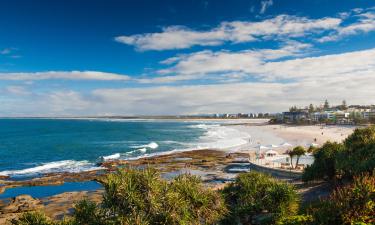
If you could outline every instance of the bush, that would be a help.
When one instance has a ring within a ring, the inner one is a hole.
[[[337,177],[350,179],[363,173],[372,173],[375,167],[375,126],[367,127],[368,128],[357,129],[341,144],[328,142],[314,152],[314,163],[306,168],[303,175],[303,180],[308,181],[318,179],[323,179],[331,181],[335,181]]]
[[[310,225],[313,221],[313,219],[311,215],[297,215],[295,216],[289,216],[281,219],[277,224],[278,225]]]
[[[12,220],[11,223],[15,225],[53,225],[54,223],[47,217],[43,214],[39,212],[25,212],[27,213],[23,213],[17,220]]]
[[[367,223],[371,224],[375,223],[375,177],[366,175],[365,176],[355,177],[353,184],[338,189],[332,193],[328,199],[320,201],[319,203],[310,207],[307,212],[312,215],[315,224],[356,224]]]
[[[226,212],[224,201],[218,193],[205,188],[202,184],[201,180],[194,176],[188,175],[180,175],[170,182],[161,179],[156,170],[150,168],[143,170],[121,170],[114,174],[110,174],[104,184],[105,190],[103,204],[100,209],[92,205],[82,204],[86,207],[78,215],[88,221],[100,221],[93,224],[109,224],[113,223],[128,224],[212,224],[220,220]]]
[[[345,151],[344,151],[338,155],[337,164],[337,169],[341,171],[345,176],[350,178],[361,174],[366,172],[370,173],[374,170],[375,166],[375,126],[365,128],[361,129],[356,129],[344,142],[345,147]]]
[[[313,154],[314,158],[314,163],[310,166],[306,167],[303,173],[302,180],[304,181],[308,181],[320,179],[324,179],[330,181],[335,180],[337,173],[336,165],[337,157],[338,153],[344,151],[344,146],[335,142],[326,142],[323,146],[315,150]]]
[[[293,186],[276,180],[267,175],[255,172],[249,172],[238,175],[235,182],[228,185],[223,191],[227,204],[230,209],[230,215],[224,222],[224,224],[238,224],[240,221],[244,224],[250,223],[254,223],[267,224],[273,224],[281,218],[281,217],[295,214],[298,208],[298,204],[299,198],[293,187]]]
[[[93,225],[97,225],[104,224],[102,217],[103,219],[103,217],[99,211],[99,208],[96,203],[92,202],[88,200],[84,199],[76,204],[74,208],[73,220],[71,220],[72,224],[77,225],[88,225],[86,224]]]

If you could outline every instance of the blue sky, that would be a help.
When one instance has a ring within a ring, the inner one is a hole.
[[[274,112],[287,109],[291,105],[319,104],[327,98],[333,103],[339,103],[344,99],[353,104],[374,104],[371,98],[375,93],[375,1],[272,0],[222,1],[205,0],[175,1],[33,1],[10,0],[0,2],[0,116],[129,115],[255,112],[265,111]]]

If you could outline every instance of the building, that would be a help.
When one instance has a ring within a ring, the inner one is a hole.
[[[301,121],[305,121],[309,119],[309,114],[307,112],[303,111],[300,111],[296,112],[283,112],[282,117],[283,121],[289,123],[287,122],[294,123]]]
[[[370,110],[362,112],[362,115],[363,119],[367,120],[374,119],[375,119],[375,110],[373,109],[371,110]]]

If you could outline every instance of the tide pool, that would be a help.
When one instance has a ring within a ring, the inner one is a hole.
[[[98,182],[94,181],[89,181],[85,182],[65,182],[64,184],[60,185],[38,186],[27,186],[10,188],[6,189],[4,193],[0,194],[0,199],[12,198],[21,195],[26,194],[31,196],[34,198],[42,198],[51,196],[59,194],[66,192],[79,191],[93,191],[97,190],[102,187]]]

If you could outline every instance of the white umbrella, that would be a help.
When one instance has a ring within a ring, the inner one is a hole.
[[[281,146],[286,147],[291,147],[292,145],[286,142],[285,142],[281,144]]]
[[[273,144],[269,145],[270,148],[278,148],[280,146]]]
[[[261,145],[257,146],[259,149],[260,150],[264,149],[268,149],[268,147]]]

